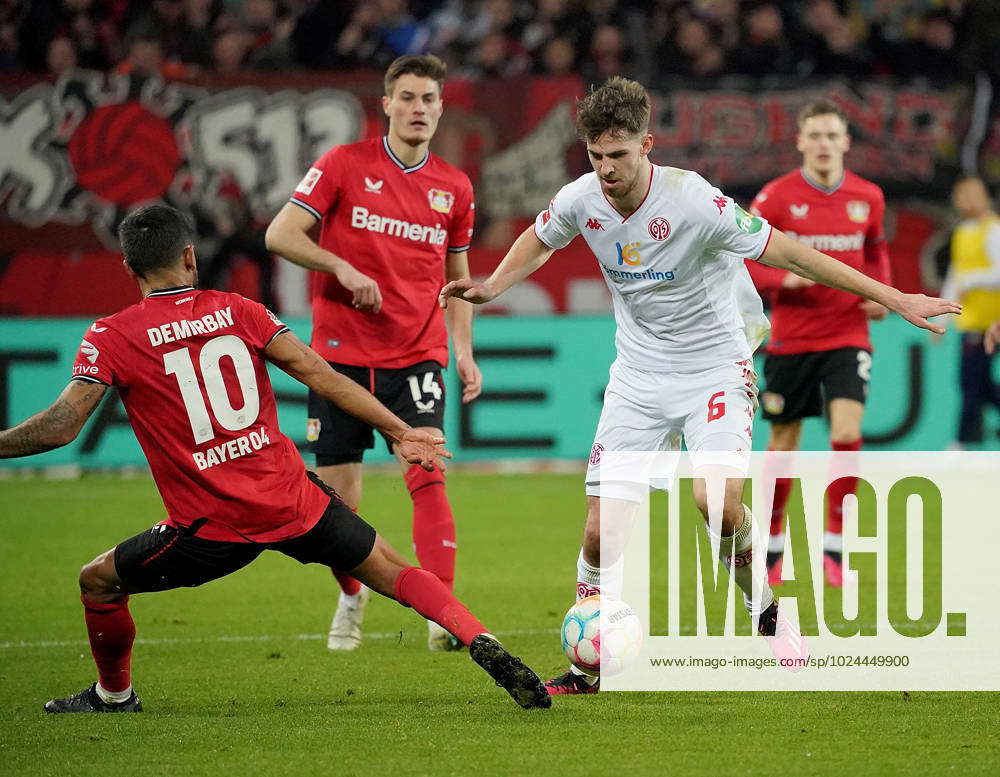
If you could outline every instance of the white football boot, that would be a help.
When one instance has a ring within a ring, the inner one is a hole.
[[[353,596],[348,596],[341,591],[336,612],[333,619],[328,635],[327,646],[329,650],[355,650],[360,646],[362,639],[362,627],[365,609],[370,597],[370,589],[362,584],[359,593]]]
[[[462,650],[465,646],[460,641],[441,626],[434,621],[428,620],[428,650],[438,652],[453,652]]]

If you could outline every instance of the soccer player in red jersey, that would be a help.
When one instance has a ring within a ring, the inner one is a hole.
[[[97,320],[84,335],[68,386],[51,407],[0,435],[0,457],[28,456],[73,441],[109,386],[117,388],[167,510],[167,519],[95,558],[80,571],[81,601],[99,681],[75,695],[47,702],[49,713],[141,711],[141,704],[131,685],[131,652],[136,629],[128,608],[129,594],[200,585],[245,567],[265,550],[277,550],[303,563],[320,563],[352,574],[374,590],[436,621],[470,649],[470,655],[523,707],[549,706],[549,698],[536,674],[507,652],[434,574],[410,565],[365,522],[305,467],[293,443],[280,432],[266,361],[270,361],[343,410],[361,418],[394,442],[400,458],[429,470],[441,468],[444,440],[438,434],[411,428],[355,382],[337,373],[263,306],[235,294],[196,290],[197,270],[191,228],[179,212],[161,205],[134,210],[118,229],[128,273],[136,279],[144,299],[117,314]]]
[[[881,320],[888,314],[885,306],[757,262],[746,262],[759,292],[770,300],[772,329],[765,362],[765,391],[761,396],[764,418],[771,422],[770,450],[795,451],[799,445],[803,417],[822,415],[825,406],[829,420],[831,445],[834,451],[859,451],[862,443],[861,426],[872,361],[867,320]],[[803,156],[803,167],[765,184],[750,208],[797,241],[828,254],[885,284],[891,284],[888,252],[883,228],[884,198],[880,187],[844,169],[844,157],[850,146],[847,117],[833,101],[819,100],[805,107],[799,114],[797,147]],[[824,564],[827,582],[842,586],[841,550],[842,504],[844,496],[855,492],[856,478],[839,478],[828,492]],[[791,481],[780,478],[775,485],[768,564],[770,582],[780,582],[784,515]]]
[[[448,327],[436,300],[442,281],[469,277],[467,254],[473,229],[474,201],[469,177],[427,151],[443,110],[442,93],[445,66],[436,56],[401,56],[386,71],[382,104],[389,121],[387,136],[332,148],[316,161],[266,232],[269,249],[310,270],[313,313],[312,347],[338,370],[366,388],[411,425],[441,436],[444,416],[444,389],[440,374],[448,362],[448,333],[450,329],[465,403],[480,394],[481,375],[473,359],[471,339],[472,306],[466,303],[447,311]],[[372,426],[355,418],[313,393],[309,399],[308,439],[313,443],[317,473],[355,510],[361,501],[363,452],[375,445]],[[419,564],[439,577],[449,588],[453,586],[456,548],[455,525],[441,470],[427,471],[400,458],[394,442],[386,438],[387,447],[397,454],[413,504],[413,540]],[[338,574],[341,594],[328,639],[329,649],[352,650],[360,646],[362,621],[369,592],[356,579]],[[427,645],[435,651],[462,647],[431,621]],[[306,233],[321,221],[318,244]]]

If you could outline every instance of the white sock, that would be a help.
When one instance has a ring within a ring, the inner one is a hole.
[[[599,567],[590,565],[584,558],[583,550],[581,548],[577,563],[577,588],[576,599],[577,601],[600,592],[601,581],[601,571]]]
[[[842,534],[825,531],[824,536],[823,544],[825,552],[832,552],[843,553],[843,545]]]
[[[773,534],[769,536],[767,549],[769,553],[783,553],[785,542],[785,534],[782,532],[777,534]]]
[[[615,581],[609,579],[617,575],[618,592],[620,595],[622,580],[623,561],[621,557],[616,564],[603,571],[605,587],[602,587],[602,569],[587,563],[581,548],[577,563],[577,584],[576,597],[577,601],[604,590],[610,590],[607,586]],[[570,672],[576,675],[584,677],[591,686],[600,679],[592,677],[570,664]]]
[[[130,684],[126,690],[118,692],[109,691],[103,688],[99,681],[95,689],[97,694],[102,701],[109,704],[115,704],[125,702],[131,697],[133,690]]]
[[[340,603],[344,604],[345,606],[353,608],[358,606],[360,602],[360,599],[363,588],[358,590],[358,594],[350,595],[346,594],[342,589],[340,593]]]
[[[753,545],[760,545],[753,530],[753,519],[751,511],[744,505],[744,518],[738,529],[730,537],[720,537],[720,558],[743,593],[745,607],[754,619],[774,601],[774,595],[766,580],[766,556],[760,552],[764,549]],[[758,595],[754,590],[754,570],[759,567],[756,576],[761,586]],[[732,564],[732,559],[738,557],[750,563]],[[709,534],[713,534],[712,530],[706,526]]]

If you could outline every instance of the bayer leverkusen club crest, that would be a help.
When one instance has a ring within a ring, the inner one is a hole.
[[[851,200],[846,205],[847,214],[852,221],[858,223],[863,223],[868,220],[870,209],[869,203],[865,201]]]
[[[446,214],[451,212],[454,202],[454,195],[448,191],[437,189],[430,189],[428,192],[429,202],[431,209],[437,212]]]

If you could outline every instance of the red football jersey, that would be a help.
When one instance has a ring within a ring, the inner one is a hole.
[[[322,221],[319,244],[377,282],[384,300],[379,314],[352,308],[352,296],[330,273],[311,273],[311,297],[313,313],[312,347],[329,361],[364,367],[397,368],[428,360],[447,365],[447,331],[437,297],[445,277],[445,253],[467,251],[471,242],[474,214],[473,188],[467,176],[431,153],[412,168],[404,166],[392,152],[385,137],[332,148],[319,158],[293,193],[291,201]]]
[[[823,252],[884,283],[890,283],[889,257],[883,229],[884,195],[878,186],[848,171],[838,185],[828,189],[810,180],[802,170],[796,170],[766,184],[754,200],[750,208],[790,237]],[[772,330],[766,352],[777,354],[793,354],[853,347],[871,350],[867,317],[859,307],[862,298],[818,284],[805,289],[785,290],[780,285],[787,272],[750,261],[748,267],[760,294],[770,299]]]
[[[265,307],[236,294],[180,288],[155,292],[121,312],[96,321],[84,335],[73,370],[73,378],[116,386],[137,438],[147,458],[172,526],[187,526],[199,518],[207,519],[197,536],[212,540],[268,542],[297,537],[313,527],[328,505],[329,497],[306,476],[304,463],[295,446],[279,429],[275,400],[263,354],[269,342],[288,329]]]

